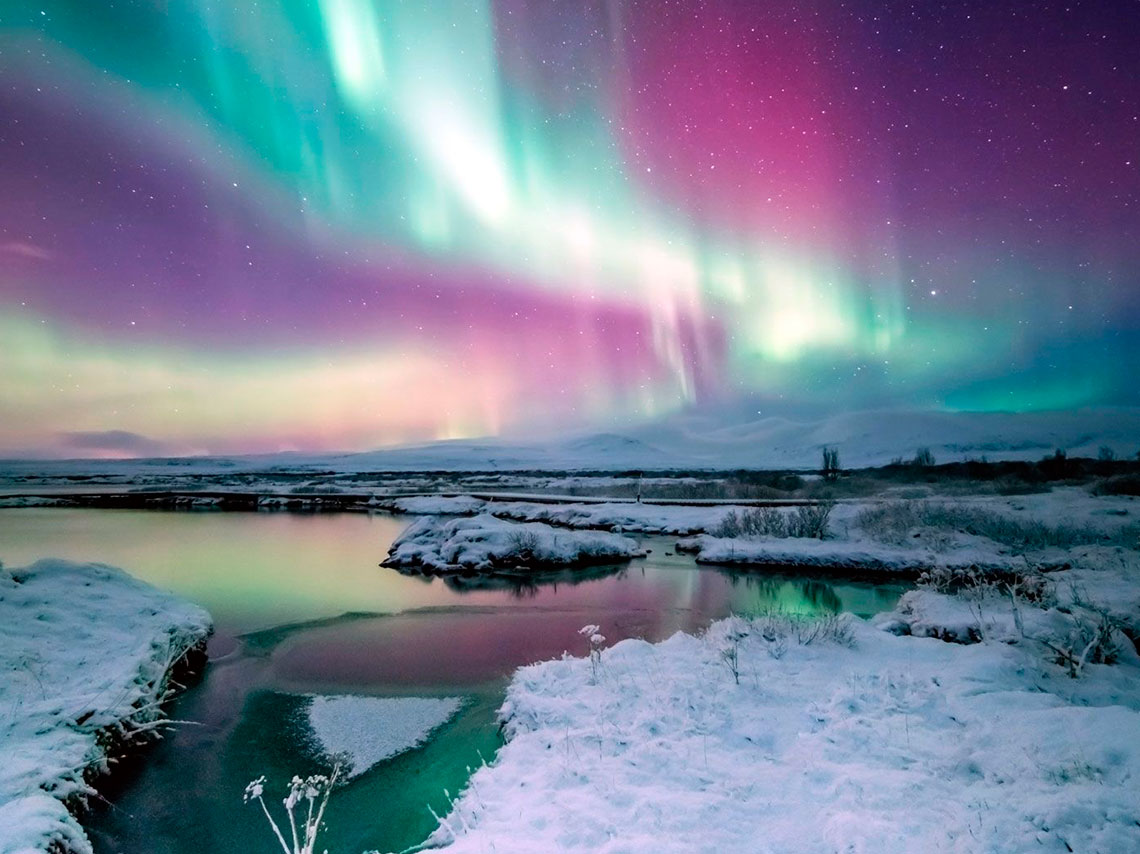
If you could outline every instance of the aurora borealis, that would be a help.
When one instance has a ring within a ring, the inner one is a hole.
[[[293,0],[0,3],[0,453],[170,453],[361,449],[397,442],[613,424],[732,401],[1011,410],[1140,403],[1134,376],[1140,354],[1140,15],[1134,3],[954,3],[539,0]]]

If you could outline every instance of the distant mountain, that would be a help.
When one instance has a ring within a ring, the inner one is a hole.
[[[728,420],[716,412],[692,412],[669,417],[619,433],[607,432],[541,442],[514,441],[496,438],[442,441],[346,454],[281,454],[257,456],[162,458],[121,461],[92,460],[0,461],[0,472],[10,478],[39,473],[89,475],[145,481],[149,477],[193,473],[296,471],[450,471],[577,470],[782,468],[815,469],[819,464],[823,446],[839,448],[841,466],[854,467],[885,464],[896,458],[911,459],[919,448],[929,448],[938,462],[977,458],[1034,460],[1061,448],[1073,456],[1095,456],[1104,445],[1123,458],[1140,452],[1140,408],[1103,408],[1049,413],[978,413],[896,410],[864,411],[801,419],[773,415],[747,420]]]
[[[590,466],[599,461],[612,461],[613,466],[627,468],[667,467],[678,463],[677,452],[668,453],[637,438],[609,433],[603,433],[570,440],[565,442],[555,449],[555,456],[568,459],[573,458],[581,460],[583,465]]]
[[[705,415],[682,415],[640,428],[634,435],[663,449],[718,467],[777,468],[812,468],[818,466],[823,447],[838,447],[845,468],[885,464],[896,458],[911,459],[919,448],[930,448],[937,461],[946,462],[974,458],[1035,460],[1060,448],[1075,456],[1095,456],[1103,445],[1109,447],[1119,456],[1130,456],[1140,451],[1140,408],[1103,408],[1049,413],[982,413],[891,410],[850,412],[813,420],[796,420],[774,415],[741,423],[719,424]]]

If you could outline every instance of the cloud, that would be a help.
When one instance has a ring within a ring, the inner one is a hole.
[[[78,431],[61,433],[60,445],[67,449],[103,456],[141,457],[170,455],[174,450],[166,443],[133,432],[120,430],[109,430],[105,431]]]

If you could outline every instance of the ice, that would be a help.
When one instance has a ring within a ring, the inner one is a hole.
[[[342,754],[347,755],[351,764],[350,777],[358,776],[379,762],[414,748],[425,742],[433,732],[452,718],[463,705],[465,699],[457,697],[430,698],[418,697],[401,697],[389,698],[349,695],[313,695],[308,706],[307,720],[321,753],[329,758]]]

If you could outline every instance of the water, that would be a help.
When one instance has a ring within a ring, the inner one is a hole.
[[[204,679],[176,702],[173,717],[191,721],[101,787],[106,800],[86,820],[98,854],[182,854],[273,851],[274,843],[257,808],[241,803],[247,781],[267,774],[272,803],[290,776],[320,770],[305,748],[298,717],[305,693],[363,693],[384,696],[465,696],[469,704],[424,747],[378,765],[336,793],[329,808],[330,829],[319,845],[332,851],[401,850],[422,840],[436,825],[427,806],[442,814],[448,805],[443,790],[458,793],[472,768],[491,758],[500,741],[494,715],[511,671],[523,664],[583,649],[578,627],[597,622],[611,642],[630,636],[659,640],[678,630],[697,630],[726,614],[776,608],[803,613],[873,613],[890,608],[902,590],[896,585],[828,581],[800,576],[750,575],[697,566],[688,556],[674,554],[672,538],[647,538],[648,558],[520,588],[459,585],[410,577],[377,566],[407,520],[387,515],[175,512],[47,508],[0,509],[0,558],[11,567],[49,556],[109,563],[203,605],[216,617],[217,633],[210,643],[211,664]]]

